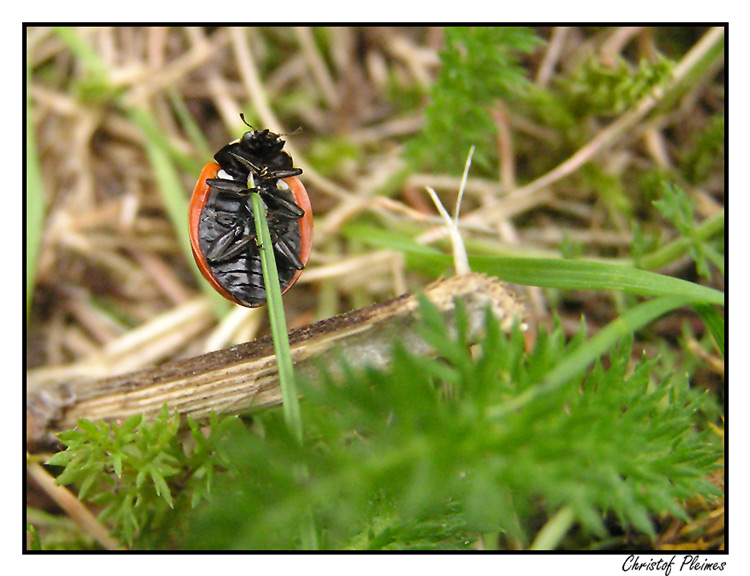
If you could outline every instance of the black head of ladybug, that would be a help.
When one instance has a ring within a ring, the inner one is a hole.
[[[262,131],[252,130],[244,133],[240,140],[240,146],[249,153],[258,157],[269,158],[280,153],[286,143],[282,138],[268,129]]]
[[[246,120],[243,113],[240,113],[241,120],[250,128],[250,131],[245,132],[239,141],[240,148],[245,152],[265,162],[268,167],[281,168],[290,168],[293,164],[291,157],[286,152],[282,152],[285,142],[280,136],[266,128],[261,131],[255,130]]]
[[[215,155],[215,161],[233,178],[243,181],[247,181],[250,174],[263,180],[275,180],[297,176],[302,173],[301,169],[294,168],[291,156],[283,150],[285,142],[279,135],[267,129],[261,131],[253,129],[241,114],[242,120],[252,129],[243,135],[240,139],[225,146]]]

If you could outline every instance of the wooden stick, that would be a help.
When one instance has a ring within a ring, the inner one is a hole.
[[[27,391],[27,440],[30,451],[51,441],[55,432],[74,427],[79,419],[121,421],[135,414],[154,417],[166,402],[169,408],[199,421],[205,420],[211,412],[235,414],[255,408],[277,405],[281,400],[275,356],[270,338],[266,337],[226,349],[127,374],[96,380],[81,380],[61,382],[35,382]],[[344,357],[352,367],[368,365],[382,368],[388,364],[393,341],[397,339],[416,354],[431,354],[430,347],[412,330],[418,315],[418,298],[408,294],[384,303],[346,313],[290,332],[291,353],[296,373],[315,380],[321,361],[335,371],[337,357]],[[499,280],[479,274],[468,274],[434,282],[423,292],[450,322],[455,309],[455,298],[463,299],[469,317],[470,335],[473,340],[481,333],[488,305],[505,331],[523,320],[524,308]]]

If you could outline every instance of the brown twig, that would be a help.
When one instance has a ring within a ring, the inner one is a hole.
[[[66,487],[55,484],[55,480],[43,466],[37,462],[28,462],[27,471],[41,489],[47,494],[85,531],[92,536],[107,550],[117,550],[122,548],[119,544],[109,533],[106,527],[98,521],[95,515],[73,494]]]
[[[206,419],[211,412],[236,414],[254,408],[278,405],[281,400],[275,356],[270,338],[263,338],[252,342],[124,375],[95,380],[35,382],[29,389],[27,399],[27,439],[30,449],[49,441],[54,432],[73,427],[79,419],[121,421],[137,413],[153,418],[166,403],[171,409],[200,421]],[[390,301],[340,315],[290,332],[293,363],[298,374],[313,379],[317,376],[321,361],[334,369],[338,357],[345,357],[350,365],[383,367],[388,364],[392,343],[397,338],[410,350],[419,354],[429,354],[432,350],[412,329],[418,316],[418,299],[413,295],[405,295]],[[483,328],[485,311],[489,307],[503,329],[508,330],[523,318],[523,308],[499,280],[478,274],[469,274],[439,281],[425,288],[425,294],[450,322],[454,312],[456,299],[462,298],[469,316],[470,334],[475,338]]]

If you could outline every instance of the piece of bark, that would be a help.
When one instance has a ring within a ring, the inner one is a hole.
[[[275,355],[270,337],[265,337],[248,343],[147,369],[103,379],[60,382],[34,382],[27,391],[27,442],[30,448],[50,442],[55,432],[74,427],[78,419],[120,421],[136,414],[154,417],[166,402],[170,409],[199,421],[206,419],[211,412],[237,414],[252,408],[276,405],[282,402]],[[431,354],[431,349],[412,329],[418,317],[418,298],[407,294],[389,301],[340,315],[290,332],[290,344],[295,373],[314,379],[322,363],[335,368],[337,355],[342,354],[351,366],[387,366],[394,340],[399,339],[408,349],[417,354]],[[484,325],[485,312],[488,306],[505,331],[523,320],[524,308],[498,279],[478,274],[467,274],[438,281],[425,288],[424,293],[450,323],[455,309],[455,299],[462,299],[468,314],[470,338],[476,339]]]

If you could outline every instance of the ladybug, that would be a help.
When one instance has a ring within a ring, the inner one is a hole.
[[[303,170],[293,167],[292,157],[282,149],[286,143],[280,136],[267,129],[259,131],[248,125],[251,129],[239,139],[223,147],[214,157],[215,161],[205,165],[195,186],[189,208],[189,227],[192,252],[202,274],[221,295],[238,304],[249,307],[257,307],[266,303],[266,295],[251,198],[251,192],[259,193],[266,210],[282,293],[286,292],[298,279],[306,265],[310,254],[312,241],[312,210],[305,188],[298,177]]]

